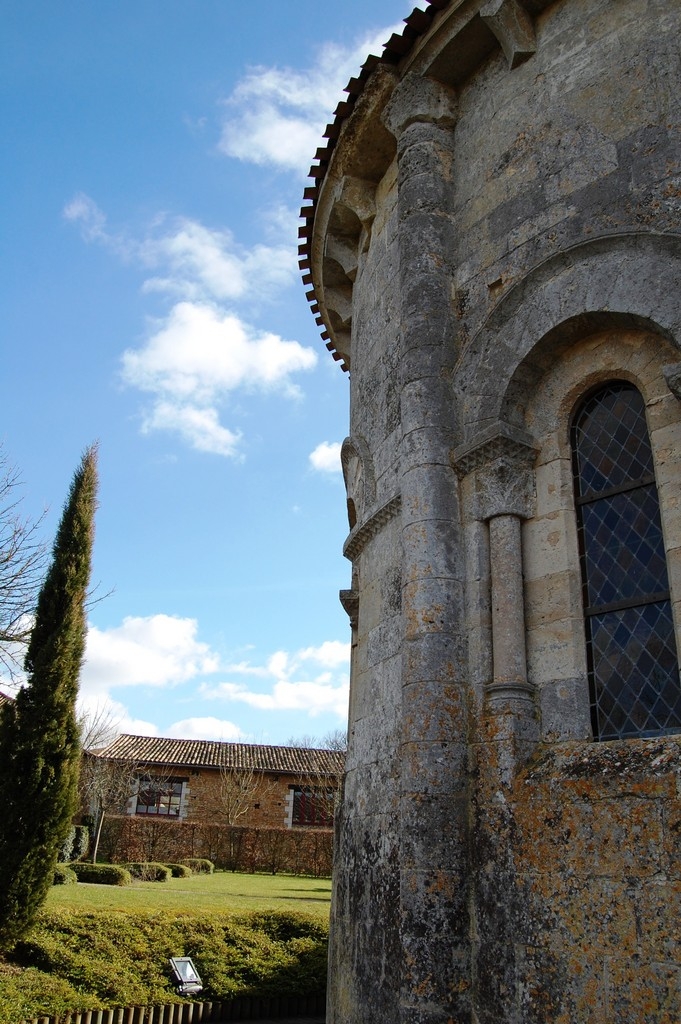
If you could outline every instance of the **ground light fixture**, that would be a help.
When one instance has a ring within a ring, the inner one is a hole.
[[[190,957],[172,957],[170,961],[173,974],[173,978],[176,990],[179,994],[186,995],[193,995],[202,991],[203,987],[201,979]]]

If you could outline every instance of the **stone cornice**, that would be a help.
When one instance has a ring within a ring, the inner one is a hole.
[[[397,494],[367,518],[363,523],[359,524],[352,530],[345,543],[343,549],[344,556],[353,562],[372,538],[379,533],[386,524],[401,512],[401,495]]]
[[[366,116],[366,100],[376,88],[381,76],[390,84],[397,82],[406,71],[428,78],[455,92],[496,47],[502,47],[512,69],[531,57],[535,48],[533,18],[550,4],[551,0],[429,0],[425,10],[416,9],[406,18],[403,33],[394,33],[384,46],[380,56],[369,55],[357,77],[351,79],[346,88],[347,99],[339,103],[324,133],[325,144],[317,149],[309,175],[312,183],[305,188],[299,231],[299,264],[307,297],[327,348],[345,371],[350,369],[348,332],[335,306],[327,308],[324,273],[316,255],[320,236],[326,236],[328,225],[324,216],[318,218],[320,199],[325,186],[335,190],[335,179],[340,172],[376,184],[389,165],[389,159],[379,168],[376,162],[385,147],[379,145],[376,123],[371,126],[376,145],[361,148],[365,162],[350,159],[351,169],[338,170],[338,151],[352,149],[352,140]],[[452,59],[452,43],[460,59]],[[339,303],[338,295],[332,294],[332,302]],[[373,162],[369,168],[365,163],[370,157]]]

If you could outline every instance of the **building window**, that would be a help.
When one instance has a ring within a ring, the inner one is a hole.
[[[291,787],[293,795],[293,804],[292,825],[297,826],[308,826],[327,827],[332,825],[334,793],[332,789],[316,789],[308,787]]]
[[[591,394],[577,409],[571,432],[592,722],[594,737],[599,740],[669,734],[681,730],[681,694],[666,561],[652,455],[642,396],[634,386],[625,382],[613,382]]]
[[[136,815],[159,815],[171,817],[179,817],[180,815],[184,783],[188,780],[180,778],[161,779],[150,776],[140,777],[135,811]]]

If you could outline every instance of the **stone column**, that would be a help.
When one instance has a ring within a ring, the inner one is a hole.
[[[489,521],[492,625],[493,633],[493,680],[487,689],[490,697],[507,691],[523,691],[528,689],[527,681],[521,539],[521,519],[514,515],[493,516]]]
[[[455,249],[449,206],[453,195],[452,172],[456,103],[454,94],[431,80],[407,77],[398,84],[384,114],[384,122],[397,140],[399,277],[401,299],[400,320],[401,422],[400,479],[403,551],[402,600],[403,625],[400,832],[400,938],[401,952],[399,1020],[434,1023],[469,1020],[468,980],[470,971],[465,867],[468,813],[465,670],[463,662],[463,601],[462,544],[457,481],[448,460],[454,439],[456,413],[450,383],[456,358],[456,323],[453,310],[451,257]]]
[[[467,513],[488,534],[488,573],[480,573],[481,583],[486,585],[492,625],[488,648],[479,658],[484,680],[479,706],[480,718],[471,730],[475,737],[470,760],[476,767],[475,800],[472,806],[473,845],[477,854],[471,866],[472,900],[473,987],[477,1020],[519,1022],[508,1014],[508,1006],[516,1001],[518,934],[528,896],[518,881],[513,838],[516,830],[513,788],[519,770],[536,745],[539,730],[535,697],[527,674],[522,556],[522,521],[534,514],[535,497],[534,464],[536,453],[530,436],[500,421],[452,453],[457,474],[466,481]]]
[[[535,718],[534,693],[527,676],[521,530],[523,520],[534,515],[535,500],[534,463],[536,452],[529,438],[505,424],[497,424],[487,430],[473,445],[461,446],[454,454],[455,469],[460,477],[475,473],[473,514],[477,520],[487,523],[489,532],[489,570],[492,629],[491,674],[485,685],[486,709],[491,712],[512,712],[531,719]]]

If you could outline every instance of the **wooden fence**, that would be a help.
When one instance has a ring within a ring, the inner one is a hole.
[[[193,1024],[213,1022],[223,1024],[228,1022],[247,1021],[288,1017],[323,1017],[325,1009],[325,996],[261,998],[253,996],[242,996],[228,1002],[189,1002],[142,1007],[138,1006],[103,1010],[75,1011],[55,1016],[41,1016],[24,1020],[21,1024]]]

